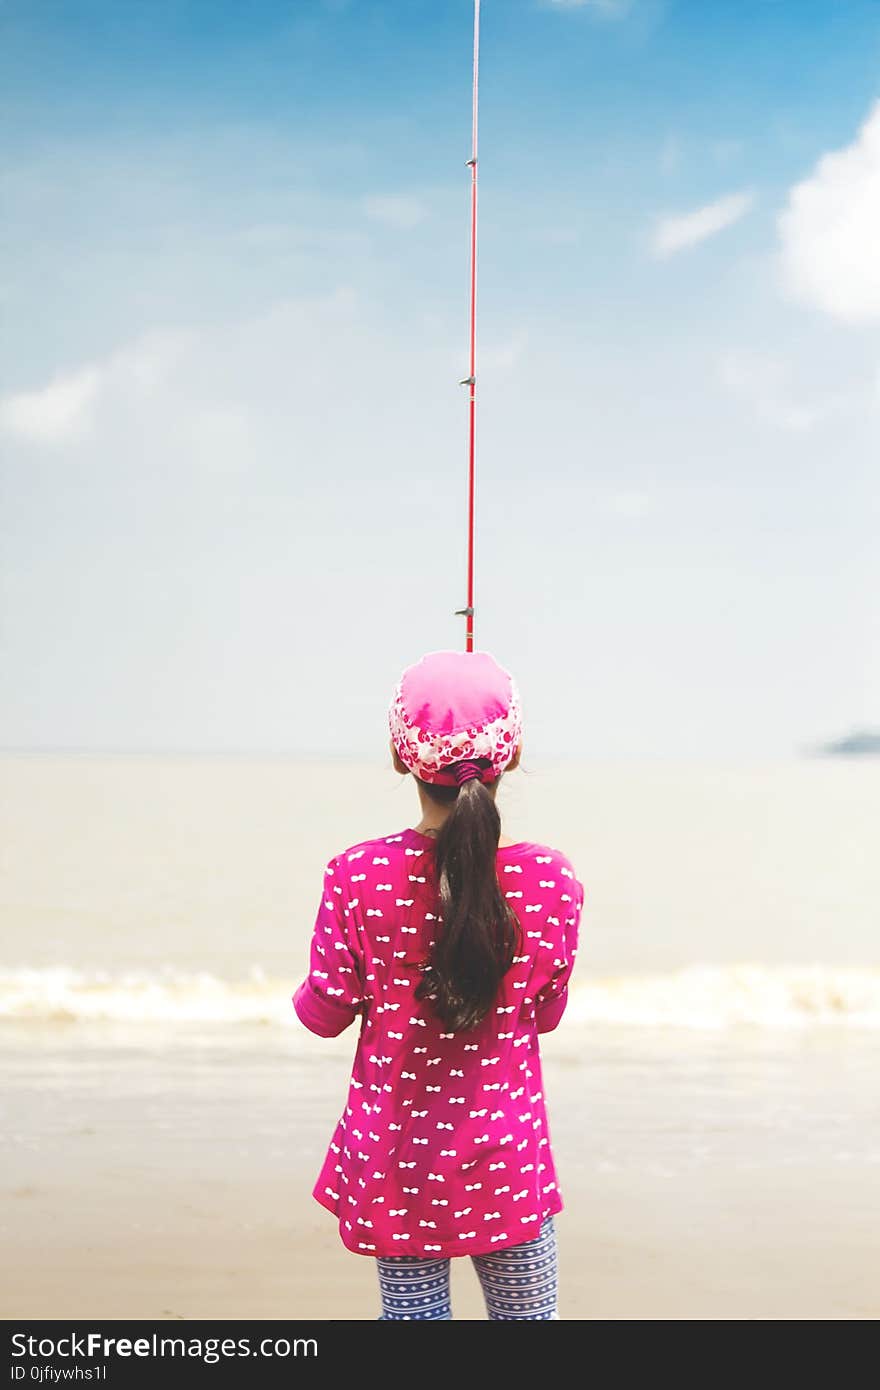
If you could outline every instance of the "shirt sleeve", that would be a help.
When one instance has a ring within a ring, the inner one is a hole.
[[[329,861],[325,869],[324,888],[311,939],[309,973],[292,996],[293,1006],[301,1022],[310,1030],[323,1037],[337,1036],[352,1023],[362,1008],[361,969],[359,957],[353,946],[346,903],[347,891],[339,856]]]
[[[568,1001],[568,984],[576,959],[584,891],[570,864],[565,860],[565,865],[571,876],[565,875],[568,886],[564,891],[572,901],[560,903],[561,929],[558,950],[554,960],[554,968],[549,980],[542,986],[535,997],[537,1033],[544,1033],[555,1030],[562,1018]]]

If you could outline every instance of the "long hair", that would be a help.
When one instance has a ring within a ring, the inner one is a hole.
[[[441,919],[427,965],[415,992],[416,998],[431,998],[436,1014],[450,1031],[470,1030],[483,1019],[494,1002],[502,978],[511,967],[521,939],[521,923],[502,893],[497,874],[496,857],[500,835],[500,818],[493,796],[479,778],[472,777],[455,787],[420,782],[428,795],[442,804],[452,803],[452,808],[438,832],[434,846],[435,889],[439,892]],[[491,765],[488,759],[471,759],[483,767]]]

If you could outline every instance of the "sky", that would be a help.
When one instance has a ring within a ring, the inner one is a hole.
[[[7,749],[238,752],[385,757],[388,704],[401,671],[427,651],[465,647],[467,480],[467,336],[472,6],[466,0],[1,0],[0,18],[0,745]],[[516,677],[531,767],[555,758],[788,758],[856,728],[880,727],[880,484],[880,4],[855,0],[483,0],[480,91],[475,640]]]

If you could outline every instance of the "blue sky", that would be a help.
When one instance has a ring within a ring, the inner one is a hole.
[[[471,4],[316,0],[255,4],[8,0],[0,8],[0,310],[0,593],[4,676],[0,705],[4,747],[284,750],[373,756],[385,741],[385,709],[399,671],[425,651],[464,644],[466,480],[466,336]],[[476,640],[518,676],[533,763],[562,754],[572,718],[585,756],[781,757],[857,725],[880,724],[877,527],[880,378],[880,10],[874,0],[593,0],[484,0],[481,63]]]

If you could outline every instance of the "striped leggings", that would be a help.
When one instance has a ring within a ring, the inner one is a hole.
[[[559,1319],[556,1305],[557,1285],[557,1255],[555,1230],[552,1217],[547,1217],[535,1239],[471,1258],[480,1282],[489,1320],[540,1320]],[[450,1284],[450,1258],[434,1259],[415,1256],[391,1256],[376,1258],[382,1303],[381,1320],[451,1319]]]

